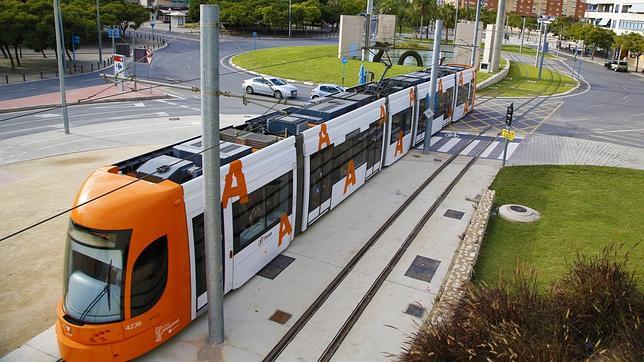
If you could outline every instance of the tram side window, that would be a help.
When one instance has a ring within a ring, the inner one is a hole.
[[[398,135],[402,129],[404,135],[408,134],[411,130],[412,112],[411,108],[406,109],[397,113],[392,116],[391,140],[390,144],[395,144],[398,140]]]
[[[463,104],[467,101],[469,93],[469,84],[461,86],[458,87],[457,103],[457,107]]]
[[[448,88],[443,94],[438,97],[439,101],[438,105],[438,109],[436,113],[436,117],[442,115],[446,117],[447,117],[449,111],[452,106],[453,98],[453,88]]]
[[[157,239],[144,249],[136,261],[134,265],[132,277],[131,300],[131,313],[132,317],[138,316],[153,307],[160,298],[166,286],[168,270],[168,246],[167,237],[164,236]]]
[[[277,178],[261,188],[249,194],[247,203],[241,204],[239,200],[233,203],[233,250],[235,254],[242,250],[253,242],[256,238],[265,233],[279,223],[283,213],[290,214],[292,209],[292,196],[293,188],[292,171],[289,172]]]
[[[309,205],[309,212],[319,207],[324,202],[330,198],[331,194],[332,184],[333,158],[333,146],[331,145],[313,154],[310,159],[310,182]]]
[[[352,146],[353,142],[352,137],[356,137],[354,133],[351,133],[346,136],[345,141],[335,146],[334,153],[334,163],[333,182],[334,184],[346,177],[347,171],[348,162],[353,156],[352,150]]]
[[[367,168],[370,168],[380,161],[381,156],[383,129],[382,125],[379,125],[379,122],[374,122],[369,125],[368,133],[367,138]]]

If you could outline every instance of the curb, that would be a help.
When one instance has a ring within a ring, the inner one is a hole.
[[[504,59],[506,63],[506,67],[500,72],[487,79],[476,86],[476,91],[481,90],[486,88],[497,83],[505,78],[509,73],[510,65],[510,61],[507,57],[502,58]]]
[[[144,96],[124,99],[124,98],[109,99],[93,101],[81,102],[67,103],[67,106],[108,103],[128,101],[133,101],[152,100],[159,99],[174,98],[166,93],[165,95],[151,96]],[[0,114],[5,113],[9,113],[14,112],[50,108],[60,108],[59,102],[54,104],[45,104],[14,108],[0,109]]]
[[[264,77],[272,77],[272,75],[255,72],[239,66],[233,63],[232,59],[236,56],[250,52],[250,51],[240,53],[229,56],[228,60],[228,64],[233,67],[239,70],[247,73],[256,75]],[[286,81],[292,83],[310,86],[316,86],[320,83],[317,83],[288,79],[285,78]]]

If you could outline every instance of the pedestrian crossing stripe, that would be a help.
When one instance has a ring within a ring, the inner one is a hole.
[[[475,134],[442,132],[437,132],[431,139],[430,151],[444,153],[453,154],[457,153],[466,156],[475,156],[480,153],[481,158],[495,159],[502,160],[506,140],[500,137],[486,136],[482,136],[478,138]],[[508,143],[506,159],[509,159],[516,150],[523,138],[518,136],[514,140]],[[488,145],[491,140],[492,142]]]

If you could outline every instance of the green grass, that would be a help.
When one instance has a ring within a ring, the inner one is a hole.
[[[301,46],[265,49],[244,53],[234,57],[233,62],[240,67],[279,77],[303,81],[309,81],[317,83],[331,83],[342,84],[342,62],[337,56],[337,45],[328,46]],[[360,65],[364,64],[366,70],[375,72],[375,79],[379,78],[384,69],[384,65],[377,63],[365,62],[350,59],[345,67],[345,86],[353,86],[357,84]],[[422,67],[394,65],[387,73],[387,77],[408,73],[422,68]]]
[[[410,38],[406,38],[402,40],[397,40],[395,43],[395,48],[405,48],[420,49],[424,49],[431,50],[433,43],[433,39],[422,39]],[[453,44],[453,40],[446,41],[442,38],[441,43],[443,45],[449,45]]]
[[[578,84],[575,80],[568,76],[558,72],[543,68],[542,79],[538,80],[538,68],[527,64],[514,61],[511,61],[509,73],[503,80],[481,91],[479,95],[497,95],[501,97],[530,97],[540,95],[547,96],[562,93],[574,88]]]
[[[477,72],[477,83],[479,83],[489,78],[499,72],[493,73],[481,72],[479,69]],[[499,71],[503,69],[507,66],[506,62],[504,58],[500,58],[499,65]]]
[[[628,266],[638,277],[640,286],[644,285],[644,269],[641,264],[644,259],[644,221],[644,171],[617,168],[588,166],[517,166],[502,168],[491,186],[496,192],[495,205],[514,203],[526,205],[539,211],[542,217],[538,222],[527,224],[510,223],[497,216],[491,218],[475,271],[475,281],[496,282],[500,275],[509,277],[518,260],[537,270],[541,287],[546,288],[565,272],[577,253],[589,255],[598,253],[611,243],[624,244],[618,252],[623,253],[639,243],[630,253]]]
[[[517,45],[512,45],[508,44],[506,45],[502,45],[502,51],[513,53],[519,53],[524,55],[531,56],[536,56],[536,49],[527,46],[523,46],[521,50],[521,53],[519,51],[521,46]],[[546,53],[544,57],[547,58],[555,58],[557,57],[552,54],[548,53]]]

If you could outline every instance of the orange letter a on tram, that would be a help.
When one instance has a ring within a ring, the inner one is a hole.
[[[404,135],[402,130],[401,132],[400,130],[398,139],[395,150],[394,157],[400,153],[401,155],[403,152],[403,137]]]
[[[322,149],[324,147],[321,145],[326,144],[328,147],[331,143],[330,142],[329,134],[328,136],[327,128],[325,123],[320,124],[319,140],[318,147],[318,151]]]
[[[355,185],[356,181],[355,170],[355,164],[353,159],[352,159],[348,162],[347,169],[347,176],[346,174],[344,189],[343,194],[346,194],[349,185]]]
[[[225,183],[222,195],[222,202],[223,208],[227,208],[228,200],[237,195],[240,199],[240,203],[244,204],[248,202],[248,195],[245,177],[242,171],[242,164],[241,160],[236,160],[230,163],[229,170],[225,178]],[[235,186],[233,186],[233,177],[236,181]]]
[[[286,213],[283,213],[281,217],[279,231],[278,247],[282,246],[282,241],[284,236],[292,233],[292,227],[290,223],[289,219]]]

